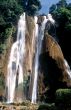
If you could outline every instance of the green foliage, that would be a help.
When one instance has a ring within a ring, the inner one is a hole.
[[[51,6],[49,11],[52,15],[55,20],[57,25],[56,26],[56,32],[59,42],[60,45],[62,49],[64,56],[67,60],[70,65],[71,65],[71,54],[69,50],[69,49],[71,46],[71,3],[68,4],[66,1],[67,0],[61,0],[55,5],[53,5]]]
[[[23,6],[22,5],[24,4],[20,4],[22,3],[16,0],[0,0],[0,54],[4,52],[3,51],[5,46],[6,39],[11,35],[13,25],[16,25],[19,17],[22,12],[23,14]]]
[[[29,15],[33,15],[33,17],[40,8],[41,10],[41,5],[39,0],[23,0],[23,5],[24,3],[25,10]]]
[[[7,28],[5,31],[5,37],[8,38],[9,36],[10,34],[11,36],[12,28]]]
[[[20,4],[17,4],[19,3],[15,0],[2,0],[4,1],[0,1],[0,14],[1,14],[3,19],[5,20],[6,24],[10,24],[8,23],[12,24],[10,23],[15,23],[17,20],[19,16],[19,13],[20,15],[23,11],[23,10]]]
[[[56,91],[56,106],[60,108],[63,108],[62,110],[66,110],[66,109],[71,107],[71,89],[60,89]],[[68,109],[68,110],[70,110]],[[64,109],[65,108],[65,109]]]
[[[0,54],[4,51],[5,47],[5,45],[4,44],[0,44]]]
[[[4,47],[3,43],[4,45],[6,40],[9,36],[10,34],[9,30],[10,32],[10,28],[11,30],[13,26],[17,25],[17,21],[18,21],[20,15],[25,11],[30,15],[35,15],[36,12],[41,8],[41,4],[40,4],[39,0],[0,0],[0,55],[4,49],[3,47]]]
[[[65,33],[63,32],[67,32],[68,29],[68,27],[70,31],[70,27],[67,25],[71,24],[71,8],[70,7],[71,5],[66,3],[66,0],[60,0],[56,5],[52,5],[50,8],[49,12],[52,14],[58,25],[57,29],[58,29],[59,32],[56,34],[60,33],[61,36],[67,34]],[[62,30],[62,31],[61,32],[61,30]]]
[[[67,4],[66,0],[60,0],[57,4],[58,8],[65,7],[67,6]]]
[[[41,104],[38,109],[39,110],[56,110],[55,104],[53,103],[51,104]]]
[[[14,34],[13,26],[12,28],[7,28],[4,30],[5,31],[1,33],[0,36],[0,54],[4,53],[3,52],[6,48],[6,42],[7,38],[11,36],[13,31]]]
[[[5,86],[5,79],[2,73],[0,73],[0,90],[4,90]]]
[[[5,25],[5,21],[2,15],[0,15],[0,23],[1,27],[3,25]]]
[[[58,89],[56,92],[56,96],[55,103],[47,104],[49,103],[43,103],[39,106],[38,110],[71,110],[71,89]]]
[[[56,10],[56,5],[53,4],[50,8],[49,10],[51,14],[52,13]]]

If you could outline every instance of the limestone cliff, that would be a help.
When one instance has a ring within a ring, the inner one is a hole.
[[[34,34],[34,28],[35,26],[33,17],[27,15],[26,18],[26,53],[25,57],[26,55],[25,60],[25,64],[26,72],[29,73],[27,72],[32,72],[32,67],[33,55],[35,50],[34,47],[35,49],[34,45],[35,41]]]
[[[71,80],[67,72],[67,68],[64,61],[64,56],[60,47],[56,40],[55,40],[52,35],[51,37],[48,33],[48,28],[46,23],[46,25],[45,32],[43,41],[42,50],[41,54],[39,58],[40,63],[39,72],[40,70],[39,74],[38,83],[39,83],[38,92],[39,95],[45,95],[48,90],[51,89],[51,95],[53,91],[54,93],[56,89],[61,88],[71,87]],[[32,72],[33,70],[33,63],[34,59],[33,61],[35,54],[35,44],[36,46],[35,39],[35,30],[34,32],[35,27],[34,18],[30,16],[26,15],[26,28],[25,32],[26,30],[25,41],[26,39],[25,44],[25,50],[26,50],[24,59],[22,60],[24,61],[23,65],[24,81],[23,83],[25,89],[26,88],[23,92],[24,92],[24,99],[31,99],[33,81],[34,73]],[[3,73],[4,73],[5,79],[7,78],[7,66],[9,58],[11,47],[13,43],[12,37],[10,37],[9,38],[7,42],[7,48],[4,54],[1,58],[0,61],[1,63],[0,68]],[[38,19],[38,23],[40,28],[41,22],[42,22],[44,18],[43,16],[39,16]],[[22,96],[18,89],[16,87],[15,95],[16,93],[15,100],[19,95]],[[11,35],[12,36],[12,32]]]
[[[6,82],[7,74],[7,66],[9,58],[11,46],[12,46],[13,40],[12,33],[13,35],[13,28],[12,28],[11,32],[8,38],[5,43],[5,48],[6,48],[3,53],[4,54],[0,55],[0,74],[3,74],[1,75],[5,78],[1,80],[5,80],[3,81],[5,86]],[[2,89],[4,90],[0,90],[0,96],[5,96],[5,88]]]
[[[26,33],[26,38],[25,36],[26,42],[26,50],[25,48],[26,51],[25,56],[24,60],[25,58],[24,62],[23,66],[24,64],[24,66],[23,70],[25,74],[24,77],[26,75],[27,78],[30,74],[31,72],[32,74],[32,64],[35,51],[34,47],[35,48],[34,30],[35,26],[34,22],[34,18],[30,16],[26,15],[26,31],[25,29]],[[0,56],[0,70],[2,73],[2,75],[3,73],[5,77],[5,81],[6,83],[7,75],[7,66],[9,61],[9,57],[11,50],[11,49],[13,42],[16,42],[14,41],[13,40],[13,30],[12,28],[11,33],[9,37],[6,42],[6,50],[5,50],[3,55]],[[17,40],[15,38],[17,38],[17,36],[15,33],[14,38],[14,40]],[[16,95],[20,95],[17,93],[16,91]],[[5,89],[4,91],[4,96],[5,94]],[[25,78],[24,80],[26,80]]]
[[[44,86],[42,88],[42,93],[46,93],[45,92],[50,89],[53,91],[54,91],[59,88],[62,88],[71,87],[71,80],[66,70],[67,68],[64,61],[64,57],[61,49],[59,45],[55,39],[51,36],[47,33],[49,32],[45,32],[43,43],[42,52],[40,56],[40,63],[41,71],[43,74],[43,82]],[[45,85],[45,89],[43,88]]]

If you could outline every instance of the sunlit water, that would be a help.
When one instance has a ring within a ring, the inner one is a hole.
[[[19,20],[18,25],[17,39],[16,41],[12,46],[9,59],[8,65],[8,69],[7,84],[7,93],[8,91],[7,103],[11,103],[14,102],[15,95],[16,83],[16,79],[18,75],[18,84],[16,85],[23,84],[23,64],[25,52],[25,34],[26,26],[25,13],[21,15]],[[37,93],[38,89],[37,91],[38,80],[39,66],[39,57],[41,53],[42,43],[44,36],[44,32],[47,21],[49,20],[54,24],[55,22],[50,14],[49,14],[47,18],[46,17],[45,15],[44,18],[44,19],[39,27],[38,23],[37,25],[38,17],[34,17],[35,28],[34,30],[35,34],[34,32],[35,44],[35,55],[33,67],[33,72],[34,76],[33,81],[32,94],[31,103],[36,103],[37,101],[37,95],[38,91]],[[69,66],[66,60],[64,60],[64,62],[66,66],[66,70],[68,74],[70,77],[71,79],[71,71]]]
[[[71,72],[70,67],[67,61],[66,60],[65,58],[64,61],[66,67],[66,71],[68,74],[71,79]]]
[[[8,65],[8,71],[7,75],[8,73],[7,80],[7,90],[8,88],[7,93],[8,91],[7,95],[8,93],[7,99],[7,103],[12,103],[14,100],[15,93],[16,81],[17,73],[18,75],[18,85],[22,83],[23,83],[23,63],[25,51],[25,31],[26,27],[25,18],[25,13],[21,15],[18,23],[18,29],[17,36],[17,40],[12,46],[10,55]]]
[[[35,31],[36,43],[36,47],[35,58],[34,65],[34,69],[33,73],[34,71],[34,76],[33,87],[32,94],[32,98],[31,102],[34,103],[36,103],[37,99],[37,85],[38,75],[39,61],[39,56],[41,52],[42,43],[44,35],[44,31],[47,20],[45,15],[44,18],[43,23],[42,21],[40,28],[38,25],[36,21],[37,21],[37,17],[35,17]]]

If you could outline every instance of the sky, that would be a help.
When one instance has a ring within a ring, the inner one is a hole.
[[[46,15],[49,11],[49,7],[53,4],[55,4],[59,1],[61,0],[40,0],[41,2],[42,7],[40,11],[41,14],[45,13]],[[71,4],[71,0],[67,0],[68,4],[70,2]]]

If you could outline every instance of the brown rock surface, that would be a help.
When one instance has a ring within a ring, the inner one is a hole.
[[[0,57],[0,73],[4,75],[5,80],[4,83],[6,81],[7,75],[7,67],[10,53],[10,50],[13,42],[12,35],[12,31],[10,36],[6,41],[6,49],[2,55]],[[5,96],[5,90],[0,90],[0,96]]]
[[[34,51],[35,50],[34,47],[35,49],[34,45],[35,41],[34,36],[34,30],[35,24],[34,26],[34,21],[33,17],[27,15],[26,18],[26,49],[25,62],[24,60],[25,64],[26,73],[31,72],[32,72],[32,63]]]
[[[45,87],[46,85],[45,89],[48,85],[49,89],[50,87],[53,88],[58,89],[56,88],[71,87],[71,80],[69,75],[68,74],[66,68],[67,70],[67,68],[64,62],[64,57],[61,49],[59,45],[52,36],[50,36],[46,31],[45,33],[43,43],[42,54],[40,55],[40,59],[41,71],[42,71],[44,75],[44,79],[43,80]],[[44,91],[47,89],[43,90]]]
[[[36,104],[31,104],[29,101],[29,103],[25,101],[26,102],[20,103],[8,104],[6,104],[0,103],[0,109],[3,110],[38,110],[38,105]]]
[[[7,66],[10,53],[10,50],[13,42],[12,37],[9,37],[6,42],[7,46],[6,44],[6,49],[3,54],[0,58],[0,70],[4,75],[5,77],[7,74]]]

